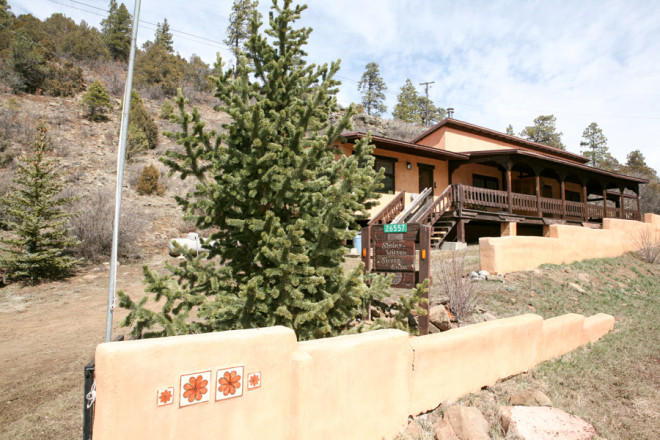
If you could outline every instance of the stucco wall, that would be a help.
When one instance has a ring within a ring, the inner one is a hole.
[[[646,213],[644,222],[619,219],[604,219],[602,229],[593,229],[579,226],[561,225],[550,225],[548,237],[511,236],[495,238],[485,237],[480,239],[480,265],[482,269],[499,274],[523,270],[531,270],[542,264],[564,264],[591,258],[599,258],[614,257],[639,248],[641,244],[640,236],[647,235],[660,237],[660,216]]]
[[[100,344],[96,352],[96,402],[93,439],[98,440],[125,438],[184,439],[212,438],[249,440],[254,439],[391,439],[406,426],[408,416],[431,410],[446,400],[451,400],[503,378],[529,369],[539,362],[594,341],[612,329],[614,320],[611,316],[602,314],[587,318],[573,314],[545,320],[536,315],[526,315],[472,325],[433,335],[413,337],[399,330],[386,330],[299,343],[290,329],[280,327]],[[198,394],[185,394],[192,377],[207,380]],[[228,392],[221,379],[232,376],[233,392]]]

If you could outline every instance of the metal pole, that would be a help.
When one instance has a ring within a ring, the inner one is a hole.
[[[105,342],[111,342],[113,313],[115,305],[116,280],[117,264],[117,254],[119,231],[123,177],[126,147],[127,133],[130,105],[137,35],[141,0],[135,0],[135,5],[133,19],[133,25],[129,58],[128,70],[123,103],[117,164],[117,177],[114,220],[113,227],[113,235],[110,268],[110,279],[109,283]]]
[[[423,122],[424,126],[428,126],[429,118],[429,103],[428,92],[429,86],[430,84],[434,84],[434,81],[430,82],[426,82],[422,83],[419,84],[425,86],[426,106],[426,114]]]

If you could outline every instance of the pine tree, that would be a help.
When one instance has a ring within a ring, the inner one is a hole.
[[[370,62],[365,66],[365,70],[358,84],[358,89],[362,94],[362,98],[361,102],[368,115],[379,115],[385,112],[387,108],[384,104],[385,96],[384,92],[388,89],[384,81],[380,75],[378,63]]]
[[[82,104],[85,109],[85,117],[92,121],[97,121],[106,119],[105,112],[113,108],[111,104],[109,95],[103,84],[98,81],[94,81],[82,98]]]
[[[225,70],[216,81],[216,95],[232,122],[219,131],[207,129],[196,108],[189,114],[182,94],[178,98],[180,132],[172,135],[184,152],[168,151],[165,163],[182,178],[193,178],[196,182],[195,190],[177,201],[200,230],[211,232],[206,245],[211,251],[205,256],[187,255],[178,267],[168,266],[169,273],[163,276],[145,268],[147,290],[157,301],[165,297],[165,305],[159,314],[147,308],[148,294],[137,303],[121,292],[121,305],[131,311],[122,325],[133,326],[133,335],[156,336],[281,325],[293,328],[301,340],[339,334],[358,314],[363,300],[383,293],[385,285],[378,281],[367,287],[361,266],[345,274],[341,265],[345,252],[344,241],[352,239],[358,229],[356,217],[372,206],[383,174],[374,170],[373,146],[365,139],[356,143],[354,154],[345,157],[336,146],[341,132],[348,127],[355,108],[351,105],[335,126],[329,124],[329,115],[338,108],[335,96],[339,82],[333,79],[339,68],[338,62],[318,66],[306,64],[304,49],[311,30],[292,26],[307,6],[291,6],[291,0],[285,0],[283,6],[274,3],[265,37],[259,30],[261,23],[253,22],[246,52],[241,54],[236,72]]]
[[[167,19],[165,18],[162,25],[158,23],[155,35],[154,44],[159,45],[164,48],[167,52],[171,54],[174,52],[173,45],[173,38]]]
[[[132,17],[123,3],[118,6],[116,0],[110,0],[108,17],[101,21],[103,38],[114,60],[127,61],[130,51],[132,24]]]
[[[55,169],[57,160],[47,158],[50,148],[50,143],[45,126],[41,125],[37,128],[37,136],[32,153],[20,160],[13,185],[8,196],[0,201],[10,217],[8,225],[14,236],[0,241],[0,268],[6,271],[9,279],[20,280],[30,283],[36,283],[44,279],[53,279],[71,275],[79,260],[65,254],[67,250],[77,245],[78,241],[71,237],[65,225],[70,215],[62,207],[72,201],[74,197],[61,197],[62,184]]]
[[[224,42],[231,50],[236,59],[236,66],[238,63],[238,58],[240,53],[243,49],[243,45],[250,35],[250,23],[257,9],[258,4],[258,0],[234,0],[232,7],[232,11],[229,18],[229,24],[226,31],[226,38]]]
[[[561,142],[561,136],[563,133],[556,131],[556,119],[554,115],[541,115],[534,120],[534,125],[525,127],[525,128],[520,134],[520,136],[534,142],[541,143],[556,148],[564,150],[566,149],[565,145]]]
[[[392,114],[393,117],[409,123],[421,125],[422,121],[421,115],[418,110],[419,110],[420,96],[414,86],[410,79],[406,79],[406,81],[402,87],[400,92],[397,96],[397,103]]]
[[[590,158],[590,162],[591,166],[596,167],[604,163],[607,155],[609,154],[607,144],[607,139],[596,122],[592,122],[583,132],[582,137],[584,140],[580,142],[580,147],[585,147],[588,149],[580,151],[584,156]]]
[[[506,129],[506,134],[511,136],[515,136],[515,132],[512,125],[510,124],[509,124]]]

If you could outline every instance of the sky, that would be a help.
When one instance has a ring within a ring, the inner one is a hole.
[[[510,123],[517,134],[540,115],[555,114],[562,140],[569,151],[579,153],[583,130],[595,121],[607,136],[610,152],[623,163],[630,151],[640,148],[650,166],[660,171],[660,3],[656,0],[570,0],[523,1],[519,0],[308,0],[299,25],[313,28],[307,49],[309,62],[320,64],[341,59],[339,102],[343,105],[361,101],[357,85],[368,62],[376,62],[388,88],[386,92],[387,118],[394,107],[401,87],[410,78],[420,94],[425,92],[420,83],[433,81],[428,96],[440,108],[454,107],[456,119],[503,132]],[[222,45],[233,0],[142,0],[138,44],[153,38],[156,23],[167,19],[173,32],[175,50],[188,59],[194,52],[211,65],[218,53],[231,63],[230,52]],[[8,0],[14,14],[30,13],[43,20],[56,11],[100,28],[100,22],[107,14],[108,0]],[[266,18],[273,0],[260,0],[259,10]],[[131,13],[135,10],[133,0],[124,2]]]

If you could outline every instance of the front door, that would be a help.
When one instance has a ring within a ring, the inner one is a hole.
[[[433,188],[434,187],[433,183],[433,168],[428,166],[418,165],[419,171],[419,192],[421,193],[424,189],[429,188]],[[432,189],[432,196],[434,191],[433,189]]]

